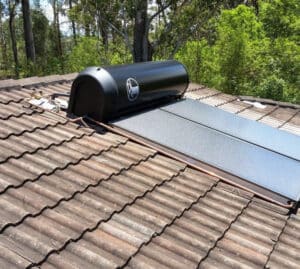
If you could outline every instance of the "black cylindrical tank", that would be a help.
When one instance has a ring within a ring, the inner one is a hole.
[[[173,60],[169,61],[147,62],[133,64],[103,67],[90,67],[81,72],[73,82],[70,97],[68,112],[80,116],[87,115],[100,121],[107,121],[126,114],[137,111],[172,98],[179,98],[185,91],[189,82],[188,74],[184,66],[176,61]]]

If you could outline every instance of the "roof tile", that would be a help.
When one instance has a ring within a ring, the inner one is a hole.
[[[206,256],[210,249],[214,247],[215,241],[219,239],[226,230],[228,226],[237,216],[247,204],[249,200],[231,193],[226,193],[226,191],[222,190],[217,186],[209,191],[202,197],[195,204],[172,223],[168,225],[162,234],[153,238],[150,242],[142,246],[137,254],[130,259],[129,266],[133,267],[141,262],[138,260],[147,258],[149,262],[159,263],[170,268],[195,268],[201,260]],[[216,216],[221,216],[222,221],[219,222],[207,215],[207,212],[202,210],[202,205],[209,205],[212,210],[216,209]],[[219,204],[221,204],[225,210],[219,212]],[[228,195],[228,199],[224,205],[224,195]],[[233,205],[235,210],[230,207]]]
[[[299,263],[299,235],[297,231],[300,226],[298,218],[286,209],[253,196],[253,194],[220,181],[215,178],[191,168],[180,162],[164,156],[154,150],[130,141],[123,137],[109,132],[99,133],[97,129],[85,128],[66,119],[64,111],[59,113],[44,112],[27,106],[26,99],[36,92],[42,91],[43,96],[55,93],[69,93],[71,84],[67,81],[72,80],[76,74],[44,77],[9,82],[11,86],[0,90],[0,186],[2,190],[0,194],[0,268],[22,268],[39,264],[43,268],[115,268],[122,265],[131,268],[196,268],[200,263],[200,268],[260,268],[264,266],[296,268]],[[263,109],[241,102],[234,97],[194,84],[188,91],[188,96],[243,116],[250,117],[295,133],[300,132],[297,109],[286,110],[269,104]]]
[[[30,253],[24,251],[23,256],[37,263],[43,260],[41,256],[45,256],[50,252],[63,247],[66,242],[79,238],[83,232],[94,228],[100,222],[108,218],[114,212],[121,209],[127,204],[133,201],[138,197],[143,195],[147,191],[148,186],[141,191],[131,189],[126,187],[126,181],[124,186],[112,179],[108,181],[102,181],[99,186],[87,189],[88,191],[76,196],[72,199],[68,201],[64,201],[52,209],[47,209],[34,218],[29,216],[22,223],[15,227],[7,227],[2,234],[14,242],[14,244],[23,246],[23,249],[32,248]],[[111,207],[111,211],[105,210],[101,207],[95,208],[94,210],[83,203],[77,200],[87,195],[90,196],[90,193],[94,194],[103,199],[108,201],[105,205],[119,205]],[[34,238],[28,238],[24,231],[26,231],[35,238],[40,238],[42,246],[39,244],[36,249],[34,245],[30,245]],[[150,159],[145,163],[149,163],[153,166],[154,164]],[[136,165],[143,166],[143,163]],[[62,227],[63,223],[66,226]],[[171,172],[175,173],[176,171]]]
[[[1,207],[4,205],[0,214],[2,216],[0,228],[6,227],[8,225],[16,224],[27,217],[41,213],[41,211],[50,207],[55,207],[59,202],[68,200],[74,197],[74,195],[83,192],[87,189],[89,192],[95,192],[95,190],[87,187],[97,186],[102,180],[108,180],[113,174],[117,174],[135,164],[136,165],[142,160],[144,160],[153,154],[153,151],[148,150],[147,154],[136,156],[135,160],[129,160],[124,156],[123,161],[115,162],[115,167],[109,169],[104,167],[102,163],[109,162],[111,166],[114,162],[107,154],[107,152],[103,152],[91,158],[95,160],[95,168],[92,170],[83,169],[86,162],[90,162],[92,160],[82,161],[75,165],[70,166],[71,170],[81,172],[78,174],[71,174],[71,177],[68,176],[69,169],[66,169],[61,172],[56,172],[48,176],[43,176],[38,180],[34,182],[27,182],[18,189],[12,188],[0,197]],[[81,183],[77,181],[84,175],[85,181]],[[126,145],[118,146],[125,148],[130,153],[130,148]],[[112,153],[118,150],[118,148],[114,148],[109,151]],[[93,181],[86,181],[89,179]]]
[[[117,144],[117,143],[112,144],[111,140],[105,142],[104,136],[94,133],[90,136],[84,136],[80,138],[75,138],[69,141],[63,143],[57,146],[52,144],[48,149],[41,149],[31,154],[29,153],[24,154],[20,159],[9,159],[7,162],[0,164],[0,177],[1,183],[0,192],[4,192],[9,187],[17,187],[22,185],[28,181],[34,181],[43,175],[48,175],[59,169],[63,169],[69,165],[78,163],[80,160],[89,159],[92,155],[97,155],[103,151]]]
[[[299,268],[300,262],[300,217],[295,215],[291,215],[291,216],[287,221],[287,223],[282,232],[279,238],[279,242],[276,245],[271,255],[266,267],[269,268]]]
[[[268,258],[273,249],[275,243],[280,235],[281,231],[285,224],[286,217],[284,217],[278,213],[274,212],[270,215],[270,211],[264,208],[258,208],[258,204],[252,201],[243,211],[240,215],[232,224],[221,240],[217,243],[217,247],[210,252],[206,259],[204,259],[200,265],[200,268],[206,268],[211,264],[220,262],[230,267],[237,266],[240,268],[260,268],[264,266],[268,260]],[[265,213],[265,220],[262,220],[262,215],[260,215]]]
[[[21,117],[17,117],[13,116],[6,120],[0,120],[0,139],[5,139],[12,135],[21,135],[26,132],[33,132],[38,129],[44,129],[50,126],[55,126],[60,123],[66,123],[68,120],[58,116],[49,115],[49,112],[44,112],[42,113],[34,113],[31,115],[24,115]]]
[[[173,177],[166,181],[141,197],[135,200],[134,204],[126,206],[120,213],[114,214],[111,219],[106,222],[101,223],[99,227],[94,231],[86,233],[76,244],[80,241],[87,239],[97,241],[99,246],[96,250],[97,254],[102,253],[103,249],[110,249],[110,253],[112,253],[116,256],[113,260],[121,259],[118,263],[113,266],[121,265],[144,243],[148,240],[155,234],[162,232],[165,226],[171,223],[173,219],[179,216],[182,211],[196,201],[201,196],[205,194],[215,181],[213,179],[209,179],[210,185],[206,183],[202,188],[202,192],[198,194],[198,197],[191,200],[187,197],[177,196],[172,207],[168,211],[169,205],[164,203],[160,206],[154,207],[155,204],[159,205],[163,201],[171,199],[170,192],[174,195],[179,192],[173,187],[186,172],[184,171],[177,176]],[[71,243],[58,255],[51,255],[48,261],[56,265],[70,252],[74,254],[75,243]],[[108,235],[111,239],[110,241],[106,240],[107,236],[103,238],[98,236],[99,231]],[[82,257],[82,259],[88,259],[88,257]],[[200,172],[197,177],[201,177]],[[99,262],[98,266],[102,266]],[[161,196],[163,200],[159,199]]]

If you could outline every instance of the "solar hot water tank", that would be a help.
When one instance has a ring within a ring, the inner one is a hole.
[[[101,121],[108,121],[135,111],[139,111],[148,107],[152,107],[157,104],[176,99],[183,95],[188,86],[189,80],[187,72],[184,66],[180,63],[176,61],[163,61],[161,62],[151,62],[103,67],[89,67],[79,74],[73,83],[71,91],[71,95],[69,103],[69,112],[79,116],[87,115]]]
[[[182,64],[176,61],[164,61],[162,62],[150,62],[127,65],[104,67],[91,67],[81,72],[73,82],[68,111],[78,116],[88,116],[125,130],[189,157],[207,164],[292,200],[298,201],[300,197],[300,137],[233,114],[197,101],[182,97],[189,83],[187,70]]]

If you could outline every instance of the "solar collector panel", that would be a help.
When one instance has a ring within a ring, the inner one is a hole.
[[[300,161],[300,140],[299,136],[268,126],[262,123],[250,120],[219,109],[192,99],[186,99],[172,104],[161,107],[162,110],[175,114],[179,116],[217,130],[246,141],[268,149],[297,160]]]
[[[283,147],[291,141],[286,142],[279,140],[288,138],[281,132],[279,135],[268,128],[264,134],[263,126],[256,127],[251,123],[257,123],[246,119],[242,119],[234,115],[230,116],[225,114],[220,110],[214,111],[207,107],[197,101],[193,102],[186,100],[169,105],[133,116],[115,121],[112,124],[151,140],[157,143],[187,155],[266,188],[294,200],[300,200],[300,168],[299,155],[297,151],[290,151]],[[267,135],[277,135],[276,140],[272,141],[267,141]],[[261,134],[256,135],[252,135],[255,128],[260,129]],[[293,143],[300,140],[297,136]],[[276,141],[280,142],[276,148]],[[289,145],[290,150],[293,145]]]

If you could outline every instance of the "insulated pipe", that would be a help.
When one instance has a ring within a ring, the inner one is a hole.
[[[100,121],[108,121],[155,105],[181,97],[184,93],[188,86],[189,80],[186,68],[179,62],[172,60],[170,61],[146,62],[133,64],[104,67],[90,67],[81,72],[73,82],[70,97],[68,112],[78,116],[82,116],[86,115]]]

